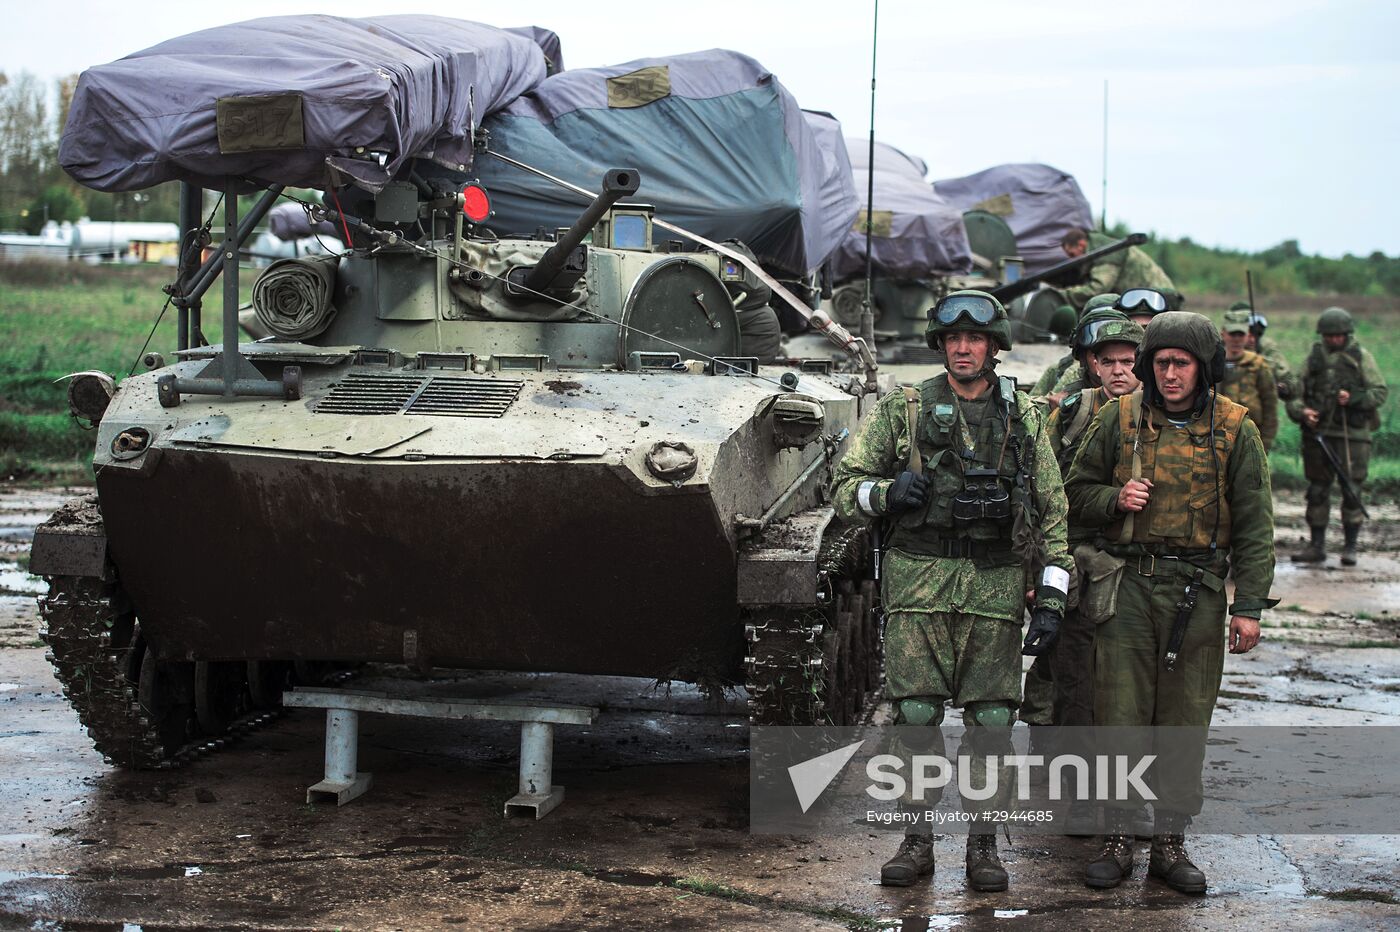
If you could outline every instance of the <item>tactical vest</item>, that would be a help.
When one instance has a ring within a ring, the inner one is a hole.
[[[1181,428],[1154,425],[1150,407],[1143,405],[1141,389],[1119,400],[1118,421],[1122,445],[1113,480],[1118,487],[1137,477],[1153,481],[1147,508],[1134,514],[1128,541],[1122,540],[1126,516],[1111,524],[1104,535],[1109,542],[1159,545],[1174,550],[1208,550],[1214,530],[1218,547],[1222,550],[1230,545],[1231,515],[1225,493],[1227,469],[1247,413],[1245,407],[1218,395],[1214,402],[1214,455],[1210,444],[1211,405]]]
[[[1260,420],[1263,404],[1259,391],[1259,380],[1262,372],[1268,365],[1261,355],[1246,350],[1239,360],[1233,363],[1227,361],[1225,377],[1216,385],[1221,395],[1245,407],[1249,412],[1249,416],[1258,424]]]
[[[929,481],[929,499],[925,507],[905,511],[895,520],[889,546],[911,553],[929,556],[953,556],[950,546],[970,543],[968,555],[981,567],[1010,566],[1024,563],[1011,544],[1012,527],[1020,511],[1032,507],[1029,497],[1029,465],[1026,461],[1034,446],[1014,396],[1014,382],[1007,378],[999,378],[975,437],[961,413],[958,402],[945,373],[924,381],[918,388],[918,423],[913,426],[926,477]],[[955,501],[968,485],[967,472],[974,469],[994,470],[997,478],[986,480],[983,484],[998,484],[1008,497],[1009,513],[1006,519],[960,522],[954,519]],[[1005,427],[1009,415],[1010,437]]]
[[[1354,395],[1368,388],[1363,377],[1361,348],[1353,339],[1341,350],[1329,353],[1320,342],[1314,344],[1307,359],[1304,404],[1322,413],[1321,428],[1341,428],[1344,417],[1349,428],[1367,430],[1379,429],[1379,412],[1372,410],[1354,409],[1336,404],[1336,394],[1343,389]]]
[[[1085,388],[1067,397],[1062,403],[1057,413],[1062,428],[1055,453],[1062,475],[1066,475],[1085,431],[1109,397],[1101,386],[1094,388]]]

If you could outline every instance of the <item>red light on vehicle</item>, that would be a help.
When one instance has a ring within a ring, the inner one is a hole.
[[[474,183],[463,188],[463,211],[467,218],[474,223],[480,223],[486,220],[490,215],[490,201],[485,189]]]

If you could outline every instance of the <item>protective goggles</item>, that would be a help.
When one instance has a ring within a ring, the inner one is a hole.
[[[1094,345],[1099,341],[1100,337],[1110,333],[1120,332],[1125,321],[1110,318],[1093,321],[1080,326],[1077,333],[1077,346],[1086,348]]]
[[[1268,325],[1267,319],[1263,315],[1255,314],[1249,318],[1249,326],[1252,332],[1261,332],[1267,329]]]
[[[991,297],[976,295],[953,295],[941,299],[934,309],[933,316],[938,323],[945,326],[951,325],[965,316],[977,324],[990,324],[997,316],[997,304]]]
[[[1124,291],[1113,307],[1128,313],[1159,313],[1167,310],[1167,298],[1157,290],[1137,288]]]

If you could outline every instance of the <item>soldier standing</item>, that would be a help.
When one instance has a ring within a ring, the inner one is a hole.
[[[1100,319],[1086,321],[1086,332],[1080,336],[1088,355],[1089,386],[1067,396],[1046,423],[1050,442],[1063,475],[1067,475],[1074,456],[1089,425],[1105,402],[1134,392],[1140,384],[1133,370],[1136,347],[1142,342],[1143,328],[1118,310],[1096,311]],[[1093,624],[1083,622],[1076,606],[1070,607],[1063,620],[1060,637],[1050,652],[1037,657],[1027,674],[1020,718],[1029,725],[1055,725],[1084,726],[1093,724]],[[1090,543],[1099,530],[1070,521],[1066,538],[1072,553],[1078,546]],[[1072,823],[1085,815],[1084,806],[1071,810]]]
[[[1212,389],[1224,372],[1224,350],[1210,320],[1185,311],[1156,316],[1147,328],[1134,367],[1142,388],[1105,404],[1091,424],[1071,467],[1067,488],[1075,523],[1101,529],[1078,610],[1095,625],[1094,720],[1096,726],[1189,726],[1201,729],[1199,744],[1158,761],[1153,779],[1155,820],[1148,872],[1182,893],[1204,893],[1207,880],[1185,850],[1184,828],[1202,806],[1201,773],[1206,737],[1221,678],[1227,637],[1225,576],[1233,573],[1236,598],[1228,610],[1229,651],[1243,654],[1258,644],[1260,612],[1276,603],[1268,597],[1274,569],[1272,504],[1267,460],[1259,434],[1243,408]],[[1132,872],[1133,860],[1131,813],[1140,800],[1111,800],[1106,809],[1107,832],[1101,852],[1086,868],[1085,883],[1096,888],[1114,887]]]
[[[1269,363],[1274,376],[1279,399],[1286,402],[1297,394],[1298,387],[1296,377],[1277,343],[1266,335],[1268,321],[1264,315],[1255,313],[1248,302],[1237,300],[1225,314],[1225,322],[1242,321],[1248,325],[1249,333],[1246,349],[1259,354]]]
[[[1216,387],[1222,395],[1245,407],[1249,417],[1259,430],[1266,452],[1271,448],[1278,430],[1278,395],[1272,369],[1262,355],[1249,351],[1246,347],[1249,337],[1248,318],[1232,317],[1227,313],[1221,333],[1225,349],[1225,376]]]
[[[1171,279],[1141,247],[1131,246],[1124,250],[1107,256],[1091,266],[1083,283],[1062,290],[1067,302],[1076,307],[1081,307],[1093,296],[1108,292],[1121,293],[1137,288],[1165,291],[1174,289]],[[1115,240],[1105,234],[1075,228],[1067,232],[1061,239],[1062,248],[1068,257],[1077,258],[1088,251],[1112,244]]]
[[[1380,426],[1379,409],[1388,397],[1388,388],[1371,353],[1356,343],[1352,316],[1341,307],[1329,307],[1321,313],[1316,327],[1321,339],[1312,347],[1304,369],[1300,394],[1288,402],[1288,415],[1303,427],[1302,451],[1305,475],[1308,480],[1306,518],[1311,534],[1311,543],[1291,556],[1295,562],[1318,563],[1325,561],[1325,537],[1330,511],[1330,488],[1336,477],[1317,438],[1321,436],[1330,445],[1358,492],[1367,478],[1372,432]],[[1341,564],[1352,567],[1357,561],[1357,543],[1363,519],[1362,505],[1343,493],[1342,520],[1345,541]]]
[[[927,751],[942,754],[941,724],[946,701],[962,708],[975,785],[985,785],[987,756],[1012,754],[1010,731],[1020,697],[1020,653],[1039,654],[1052,644],[1066,606],[1071,562],[1065,544],[1066,500],[1041,413],[1011,379],[995,375],[996,352],[1011,349],[1009,321],[1001,303],[982,291],[957,291],[938,301],[925,334],[930,346],[946,353],[945,373],[883,398],[836,469],[833,496],[838,514],[851,521],[885,520],[890,528],[883,573],[887,697],[895,704],[895,724],[918,727]],[[994,820],[981,818],[973,822],[967,845],[966,868],[970,888],[981,891],[1005,890],[1009,879],[997,853]],[[926,825],[906,825],[906,836],[896,855],[881,868],[881,883],[906,886],[934,869],[933,839]],[[1007,809],[1011,779],[1007,772],[998,780],[999,798],[985,802],[986,811]],[[1043,567],[1034,593],[1025,593],[1030,558]],[[1029,595],[1034,598],[1030,627],[1023,644],[1019,631]]]
[[[1114,293],[1095,295],[1087,302],[1077,316],[1070,342],[1070,351],[1045,369],[1031,390],[1030,395],[1036,399],[1044,399],[1051,410],[1060,403],[1064,394],[1055,394],[1055,386],[1065,380],[1083,379],[1083,351],[1078,345],[1080,331],[1090,314],[1100,309],[1112,308],[1120,296]]]

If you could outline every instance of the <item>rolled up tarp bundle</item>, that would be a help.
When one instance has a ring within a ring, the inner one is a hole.
[[[337,312],[332,302],[338,256],[312,256],[281,259],[271,264],[255,282],[252,296],[254,311],[259,321],[276,336],[287,339],[303,340],[319,335],[328,327]]]

